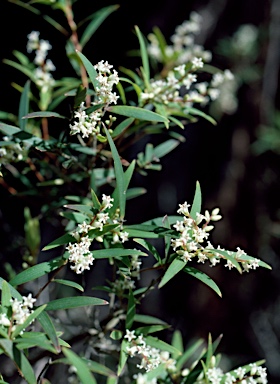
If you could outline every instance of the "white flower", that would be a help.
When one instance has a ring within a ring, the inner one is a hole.
[[[202,59],[203,58],[194,57],[192,61],[192,68],[195,69],[203,68],[203,64],[204,66]]]
[[[127,329],[126,330],[126,335],[123,337],[125,338],[130,342],[135,339],[137,338],[135,334],[135,330],[131,331]]]
[[[112,202],[115,200],[113,198],[104,194],[102,196],[102,205],[104,209],[109,209],[113,206]]]
[[[1,315],[0,313],[0,324],[6,327],[9,327],[11,323],[7,316],[7,315],[2,313]]]
[[[185,215],[189,215],[189,213],[188,209],[190,206],[191,205],[186,203],[188,202],[184,202],[183,204],[179,204],[179,208],[180,207],[177,211],[179,213],[181,213]]]

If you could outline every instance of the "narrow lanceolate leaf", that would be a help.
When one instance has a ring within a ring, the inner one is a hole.
[[[44,117],[48,118],[53,117],[67,119],[67,117],[61,115],[55,112],[47,111],[36,111],[38,112],[33,112],[28,114],[24,116],[22,116],[22,119],[37,118],[44,118]]]
[[[210,116],[203,112],[198,109],[194,108],[188,108],[186,111],[187,114],[190,114],[194,116],[198,116],[202,117],[214,125],[217,125],[217,122]]]
[[[11,292],[8,283],[4,280],[3,279],[2,286],[1,302],[1,306],[4,307],[9,307],[11,304],[10,299],[11,301]]]
[[[37,318],[42,311],[46,308],[46,304],[35,309],[27,318],[22,324],[16,326],[16,328],[12,334],[13,339],[14,338],[20,334],[27,326],[31,324],[31,322]]]
[[[125,256],[130,256],[134,255],[141,256],[147,256],[147,254],[139,250],[133,249],[113,248],[109,249],[103,249],[90,252],[95,259],[110,258],[117,258]]]
[[[30,84],[30,80],[28,80],[25,85],[20,99],[19,110],[19,123],[21,131],[26,129],[26,120],[22,119],[23,117],[24,116],[28,114],[29,108],[29,100]]]
[[[96,79],[98,75],[94,67],[91,63],[82,53],[77,51],[77,54],[81,60],[86,69],[86,70],[95,89],[99,86],[99,83],[97,79]]]
[[[134,238],[133,241],[134,241],[141,245],[152,253],[154,257],[158,263],[161,263],[161,258],[158,252],[154,246],[143,239]]]
[[[126,329],[130,329],[134,321],[134,317],[136,312],[136,308],[135,299],[132,291],[130,289],[129,294],[127,310],[126,323],[125,322],[126,328]]]
[[[173,334],[172,341],[172,345],[176,348],[182,353],[183,353],[184,349],[182,335],[180,331],[179,330],[175,330]]]
[[[76,368],[76,373],[82,383],[83,384],[97,384],[96,380],[95,379],[92,375],[86,363],[77,355],[72,351],[67,349],[68,348],[62,348],[64,354],[67,358],[70,364]]]
[[[151,333],[153,333],[161,331],[165,329],[170,328],[170,325],[166,324],[164,325],[152,325],[141,327],[140,327],[135,330],[138,335],[140,334],[147,335]]]
[[[143,36],[141,32],[138,27],[139,26],[135,26],[136,33],[139,41],[140,46],[140,50],[143,68],[144,73],[144,77],[146,88],[149,84],[150,74],[149,61],[147,49]]]
[[[24,377],[28,384],[36,384],[37,382],[34,372],[29,362],[25,356],[23,352],[20,351],[16,348],[11,340],[1,339],[0,340],[0,347],[9,358],[13,361],[14,361],[18,368],[19,373]]]
[[[20,129],[16,127],[12,126],[8,124],[2,123],[0,123],[0,132],[4,133],[6,135],[10,136],[16,133],[20,132]]]
[[[108,131],[104,125],[104,129],[111,149],[112,155],[114,162],[115,173],[116,177],[117,191],[118,200],[120,211],[120,218],[123,219],[125,215],[126,196],[125,195],[126,191],[125,184],[123,168],[120,159],[117,149]]]
[[[98,209],[99,210],[101,206],[101,204],[96,194],[95,193],[95,192],[92,188],[91,190],[91,195],[93,206],[93,207]]]
[[[86,28],[81,37],[80,42],[81,46],[84,47],[89,40],[90,40],[92,36],[99,27],[103,22],[111,13],[119,8],[119,5],[110,5],[112,6],[105,7],[99,10],[89,17],[92,19],[91,21]]]
[[[136,314],[135,317],[135,322],[137,322],[145,324],[162,324],[167,325],[167,323],[163,321],[162,320],[152,316],[146,315]]]
[[[198,279],[204,283],[206,285],[212,289],[221,297],[222,297],[222,294],[219,288],[215,282],[207,275],[201,271],[200,271],[195,268],[187,266],[184,267],[183,271]]]
[[[53,282],[67,286],[69,286],[79,290],[79,291],[84,292],[84,288],[79,284],[70,280],[60,279],[54,279]]]
[[[121,345],[120,355],[119,360],[118,366],[117,375],[120,376],[122,372],[128,358],[127,347],[129,347],[129,342],[125,339],[123,339]]]
[[[114,130],[112,134],[112,138],[114,138],[121,134],[122,133],[134,122],[134,118],[131,117],[124,120],[119,124],[117,126]]]
[[[204,341],[203,339],[199,339],[198,341],[193,344],[188,348],[186,350],[181,357],[177,360],[177,364],[176,365],[180,370],[190,357],[194,356],[195,352],[203,345]]]
[[[60,257],[47,262],[44,262],[37,265],[33,266],[28,269],[23,271],[14,277],[10,282],[11,285],[14,286],[20,285],[26,283],[26,282],[34,280],[40,277],[57,269],[64,264],[65,264],[65,260],[64,260]]]
[[[167,351],[173,354],[177,357],[181,355],[181,353],[178,349],[167,343],[155,337],[151,336],[147,336],[146,338],[145,336],[145,340],[149,346],[160,349],[161,350]]]
[[[197,180],[196,185],[196,187],[195,194],[193,202],[191,209],[190,214],[193,219],[196,219],[196,214],[201,212],[201,208],[202,200],[201,191],[199,182]]]
[[[112,107],[108,107],[108,111],[124,116],[128,117],[132,117],[138,119],[147,121],[162,122],[167,124],[168,123],[168,119],[156,113],[143,108],[136,107],[132,106],[110,106]]]
[[[186,263],[179,259],[174,259],[171,264],[170,264],[161,281],[159,285],[159,288],[163,287],[168,281],[169,281],[185,267]]]
[[[126,199],[128,200],[133,199],[146,193],[147,193],[147,190],[144,188],[138,187],[134,187],[136,188],[131,188],[127,190],[126,195]]]
[[[53,344],[56,350],[56,351],[60,352],[61,349],[59,343],[58,338],[56,332],[56,330],[52,321],[48,314],[44,311],[42,312],[41,312],[37,318],[41,325],[44,331],[49,338]]]
[[[111,377],[116,377],[116,374],[112,370],[101,364],[95,361],[90,360],[82,358],[84,359],[81,359],[85,362],[90,370],[91,371],[99,374],[104,376]]]
[[[64,235],[58,238],[52,242],[50,243],[42,249],[44,251],[52,249],[65,244],[76,242],[76,239],[71,235],[67,233],[67,234]]]
[[[46,307],[46,310],[54,310],[67,309],[81,307],[85,306],[100,305],[105,305],[109,303],[105,300],[98,298],[90,297],[86,296],[82,296],[80,297],[70,297],[57,299],[49,302]]]
[[[169,140],[168,140],[154,148],[153,154],[156,158],[160,158],[164,156],[170,152],[177,147],[180,143],[178,140],[171,139]]]
[[[3,283],[6,282],[6,283],[9,287],[11,294],[11,295],[13,298],[17,298],[18,300],[22,301],[22,297],[20,293],[11,285],[2,278],[0,276],[0,289],[1,291],[3,287]]]

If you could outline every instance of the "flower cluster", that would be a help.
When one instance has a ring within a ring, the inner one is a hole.
[[[119,96],[117,96],[115,92],[112,92],[113,86],[119,83],[118,73],[116,70],[110,71],[113,66],[103,60],[97,64],[93,67],[98,71],[98,75],[96,79],[100,85],[95,89],[97,98],[93,104],[99,104],[103,103],[108,105],[114,103],[112,104],[117,104],[117,99],[118,101]]]
[[[169,72],[166,79],[152,80],[148,88],[141,95],[141,99],[143,103],[151,102],[167,104],[172,103],[177,103],[187,114],[187,108],[191,107],[194,103],[205,105],[221,96],[225,96],[225,100],[221,101],[224,111],[232,112],[236,105],[234,97],[233,95],[229,101],[229,96],[228,88],[231,88],[235,86],[234,77],[232,73],[228,70],[214,74],[210,82],[198,82],[198,77],[196,71],[203,67],[203,62],[201,58],[196,57],[192,60],[192,64],[191,68],[184,64],[179,65]],[[230,105],[231,100],[233,104],[232,107],[226,107]]]
[[[39,40],[39,31],[33,31],[28,35],[27,52],[30,53],[35,50],[35,56],[34,63],[38,66],[34,72],[35,81],[38,87],[41,89],[42,93],[48,93],[49,89],[53,87],[54,83],[54,79],[50,72],[56,69],[53,63],[50,59],[46,59],[48,52],[52,47],[48,41],[43,39]]]
[[[266,384],[267,382],[267,373],[265,368],[261,366],[257,366],[255,362],[249,365],[249,370],[247,370],[243,367],[240,367],[232,371],[225,374],[220,368],[209,368],[206,372],[207,382],[214,384],[222,384],[220,383],[229,384],[239,383],[244,384],[259,384],[257,383]],[[205,381],[197,379],[196,384],[205,383]]]
[[[174,250],[180,257],[180,259],[187,263],[197,257],[197,261],[200,263],[205,263],[206,259],[210,261],[211,266],[214,266],[219,263],[222,259],[226,259],[226,264],[224,265],[230,269],[235,268],[237,263],[241,264],[244,271],[248,271],[252,269],[256,269],[260,264],[260,260],[249,256],[241,249],[238,247],[236,252],[227,251],[218,246],[216,250],[208,240],[206,246],[203,245],[209,236],[209,232],[215,227],[210,225],[210,221],[214,222],[219,220],[223,217],[219,213],[219,208],[216,208],[210,213],[206,210],[204,215],[197,213],[195,218],[191,217],[189,210],[190,205],[186,203],[180,204],[177,212],[183,215],[183,220],[178,220],[173,226],[179,233],[179,237],[171,240],[171,244]]]
[[[5,313],[0,314],[0,324],[4,326],[5,327],[11,327],[11,330],[14,331],[17,325],[22,325],[25,321],[33,311],[33,309],[32,311],[33,305],[36,301],[36,299],[32,297],[32,296],[31,292],[28,296],[23,296],[21,301],[15,298],[12,298],[11,301],[12,315],[10,320]]]
[[[116,70],[111,71],[112,66],[103,60],[94,66],[98,73],[96,79],[99,85],[95,87],[96,97],[95,101],[91,104],[98,106],[100,104],[100,108],[90,113],[87,113],[84,103],[81,104],[78,110],[74,112],[74,123],[70,125],[70,135],[78,134],[82,134],[83,139],[93,135],[100,138],[101,119],[105,113],[105,109],[111,104],[116,104],[119,97],[115,92],[112,92],[114,85],[118,84],[119,80],[118,74]],[[105,123],[110,127],[111,123],[116,119],[109,115],[109,120],[105,120]]]
[[[126,330],[126,335],[123,337],[126,338],[130,344],[127,348],[127,352],[130,357],[133,357],[137,355],[141,356],[141,363],[137,365],[137,368],[146,370],[146,372],[153,370],[159,366],[159,364],[164,364],[167,371],[171,372],[175,371],[176,367],[175,368],[176,361],[170,357],[169,352],[163,351],[158,350],[160,349],[154,348],[149,346],[144,339],[142,334],[136,336],[134,331]]]
[[[175,32],[171,37],[172,45],[167,45],[164,49],[164,55],[158,41],[158,40],[154,34],[149,34],[148,38],[151,42],[148,48],[149,54],[159,62],[170,61],[175,61],[175,65],[191,62],[195,58],[201,58],[205,62],[211,61],[212,57],[211,52],[205,50],[201,45],[195,44],[195,35],[198,35],[201,29],[202,19],[198,13],[192,12],[190,15],[190,19],[185,21],[180,25],[176,27]]]
[[[89,249],[92,242],[92,239],[87,235],[90,230],[98,229],[101,233],[103,230],[103,226],[109,223],[110,220],[109,213],[105,211],[113,207],[112,203],[114,199],[111,197],[104,194],[102,196],[102,203],[98,212],[94,215],[89,224],[85,221],[79,224],[77,230],[73,231],[71,234],[76,241],[76,243],[70,242],[66,248],[70,255],[68,260],[75,264],[70,267],[78,274],[82,273],[85,269],[89,270],[91,265],[93,264],[94,259]],[[112,230],[112,244],[124,242],[128,240],[128,233],[122,230],[122,226],[116,218],[110,223],[119,224],[118,227]],[[102,234],[96,237],[96,241],[103,242],[103,236]]]
[[[26,155],[28,148],[28,144],[24,143],[15,143],[10,137],[6,136],[4,136],[1,143],[0,150],[0,166],[3,164],[9,164],[9,163],[21,161]]]
[[[84,102],[82,102],[78,110],[74,112],[74,118],[77,119],[73,124],[70,124],[70,134],[72,135],[77,134],[81,134],[83,138],[86,138],[92,135],[98,135],[100,132],[100,123],[102,115],[102,113],[98,111],[95,111],[89,114],[86,113],[86,108],[84,104]]]
[[[77,274],[81,274],[85,269],[90,270],[90,265],[92,265],[94,260],[93,256],[89,250],[92,240],[87,236],[82,236],[77,243],[69,243],[66,249],[69,253],[70,254],[69,259],[70,262],[75,263],[70,268],[76,272]]]
[[[150,55],[160,62],[164,62],[166,60],[169,64],[168,68],[170,69],[170,59],[173,64],[173,69],[169,71],[163,79],[151,80],[150,84],[141,95],[141,99],[143,103],[162,103],[164,104],[175,103],[181,107],[183,113],[188,113],[188,109],[195,103],[203,105],[215,100],[220,96],[226,95],[223,107],[224,111],[231,113],[236,105],[236,101],[233,95],[230,99],[228,90],[235,86],[234,78],[232,74],[229,70],[215,74],[209,82],[204,81],[200,83],[198,76],[195,72],[200,71],[203,67],[205,62],[211,61],[211,53],[208,51],[204,51],[202,46],[194,44],[194,35],[200,31],[201,17],[195,12],[191,14],[190,20],[177,27],[175,33],[171,38],[174,46],[166,46],[164,55],[155,34],[148,35],[152,43],[148,48]],[[234,103],[230,109],[230,101]]]

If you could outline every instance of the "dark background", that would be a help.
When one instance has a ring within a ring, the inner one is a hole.
[[[86,47],[84,53],[93,63],[103,59],[117,67],[121,65],[133,68],[139,65],[138,59],[128,57],[126,51],[137,48],[137,40],[133,32],[136,24],[146,36],[156,24],[166,37],[171,36],[176,26],[188,18],[190,12],[194,10],[206,17],[200,42],[213,52],[213,64],[223,69],[237,65],[216,51],[219,40],[233,35],[240,25],[249,23],[257,26],[262,36],[255,62],[260,70],[260,78],[249,84],[243,83],[238,90],[239,109],[232,115],[222,115],[216,127],[202,120],[197,124],[187,126],[184,135],[187,141],[162,160],[163,170],[160,174],[151,172],[146,179],[138,178],[135,183],[147,187],[148,193],[139,199],[137,204],[129,204],[127,221],[132,223],[142,221],[157,216],[174,213],[178,203],[192,200],[196,180],[201,181],[204,208],[220,207],[224,218],[216,227],[212,241],[231,250],[239,246],[249,254],[261,258],[273,267],[272,272],[263,269],[240,277],[237,272],[218,267],[207,271],[215,280],[222,290],[223,298],[219,298],[207,288],[193,280],[180,275],[161,292],[159,296],[152,295],[142,308],[148,313],[156,315],[161,312],[166,321],[182,331],[186,342],[197,336],[206,338],[210,331],[214,337],[224,333],[221,349],[231,360],[233,365],[244,364],[257,359],[265,358],[270,376],[270,383],[280,383],[280,317],[279,214],[279,150],[269,151],[257,156],[252,150],[260,125],[273,125],[273,111],[279,106],[279,90],[278,83],[280,40],[280,0],[268,1],[203,0],[177,1],[119,1],[120,7],[100,28]],[[73,75],[71,68],[64,58],[64,37],[39,18],[25,10],[4,0],[0,0],[1,58],[12,58],[12,50],[25,51],[27,33],[39,29],[41,38],[49,40],[54,48],[49,55],[57,67],[56,78],[66,74]],[[24,77],[12,68],[0,62],[1,110],[17,113],[18,93],[10,85],[11,80],[23,85],[25,81]],[[0,205],[1,221],[5,226],[23,222],[22,206],[0,185],[1,198]],[[75,10],[77,21],[101,7],[116,2],[81,0]],[[18,212],[7,213],[6,207],[10,203]],[[57,10],[52,16],[62,20],[62,16]]]

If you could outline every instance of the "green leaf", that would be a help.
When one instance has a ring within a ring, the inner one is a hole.
[[[79,87],[77,89],[76,94],[74,100],[74,109],[78,109],[76,108],[80,107],[81,103],[85,101],[87,92],[87,88],[83,87],[83,85],[79,85]]]
[[[67,204],[63,206],[69,209],[77,211],[87,215],[90,217],[94,216],[93,215],[93,212],[92,207],[88,205],[76,204]]]
[[[2,278],[0,276],[0,289],[2,290],[3,285],[4,281],[9,287],[12,297],[13,297],[21,301],[22,301],[22,297],[18,291],[11,285]]]
[[[126,199],[128,200],[133,199],[146,193],[148,191],[144,188],[139,187],[135,187],[127,190],[126,195]]]
[[[41,312],[37,318],[37,319],[40,323],[44,331],[49,338],[53,344],[57,352],[60,352],[61,349],[59,343],[57,335],[56,330],[52,321],[48,314],[44,311],[45,312]]]
[[[13,278],[9,283],[13,286],[17,286],[36,279],[59,268],[60,267],[65,264],[65,260],[64,260],[60,257],[47,262],[44,262],[31,267],[21,272]]]
[[[122,166],[118,152],[114,143],[108,131],[104,125],[104,129],[111,149],[112,155],[114,162],[115,173],[116,177],[116,181],[117,187],[116,187],[120,212],[120,218],[123,219],[125,215],[126,197],[125,195],[126,191],[124,178],[124,174]]]
[[[26,115],[22,117],[22,119],[37,118],[44,118],[44,117],[48,118],[53,117],[67,119],[67,117],[61,115],[55,112],[49,111],[36,111],[38,112],[33,112]]]
[[[134,255],[141,256],[147,256],[147,254],[138,250],[133,249],[115,248],[109,248],[111,249],[106,249],[96,250],[91,252],[92,256],[96,259],[109,258],[117,258],[125,256],[130,256]]]
[[[186,111],[187,114],[192,114],[190,115],[198,116],[202,117],[214,125],[217,125],[217,123],[212,117],[197,109],[192,107],[188,107]]]
[[[126,339],[123,339],[121,345],[120,356],[118,366],[117,375],[120,376],[122,372],[128,358],[127,350],[127,346],[128,348],[130,344]]]
[[[126,329],[130,329],[131,328],[134,321],[134,317],[136,312],[136,305],[134,296],[132,291],[130,290],[129,289],[129,293],[127,309],[126,321],[125,323]]]
[[[149,61],[148,54],[145,42],[142,34],[138,27],[139,26],[135,26],[136,33],[139,41],[140,46],[140,50],[142,61],[143,68],[144,74],[144,79],[146,87],[150,86],[149,85],[150,75]]]
[[[110,106],[109,108],[108,106],[108,111],[114,113],[128,117],[132,117],[138,119],[147,121],[162,122],[166,124],[168,123],[168,119],[156,113],[146,109],[132,106]]]
[[[3,123],[0,123],[0,131],[6,135],[10,136],[15,134],[16,133],[20,132],[20,129],[16,127]]]
[[[124,226],[124,231],[126,231],[129,233],[129,237],[146,238],[157,238],[162,237],[166,235],[177,235],[176,231],[166,228],[155,225],[149,225],[145,223],[146,224],[140,224],[134,225]],[[161,218],[161,222],[162,224],[162,220]],[[151,222],[153,221],[149,221],[149,223]]]
[[[117,126],[114,130],[112,134],[112,138],[114,138],[121,134],[134,122],[134,118],[131,117],[124,120],[119,124]]]
[[[182,353],[183,353],[184,349],[183,345],[183,341],[181,332],[179,330],[175,330],[173,334],[172,341],[172,346],[173,346]]]
[[[46,304],[35,309],[26,319],[22,324],[16,326],[16,327],[13,333],[12,332],[12,337],[14,338],[20,334],[21,332],[22,331],[30,325],[32,321],[36,319],[41,312],[46,308]]]
[[[123,336],[123,332],[120,330],[113,330],[110,334],[110,338],[112,338],[114,340],[120,340]]]
[[[161,331],[165,329],[170,328],[170,325],[166,324],[162,325],[151,325],[143,327],[138,327],[140,328],[135,329],[135,331],[137,335],[142,334],[145,336],[146,335],[152,333]]]
[[[200,213],[201,211],[202,198],[201,193],[200,185],[198,181],[196,183],[196,187],[195,194],[193,202],[190,213],[190,216],[194,219],[196,219],[196,213]]]
[[[82,35],[80,41],[81,46],[84,47],[89,40],[90,40],[92,36],[99,27],[108,16],[113,12],[119,8],[119,5],[110,5],[112,6],[105,7],[99,10],[90,16],[88,17],[92,19],[92,20],[88,25]]]
[[[51,301],[47,304],[46,309],[47,311],[52,310],[57,310],[74,308],[86,306],[99,305],[105,305],[109,303],[105,300],[98,298],[91,297],[85,296],[81,296],[79,297],[72,297],[62,298]]]
[[[145,324],[162,324],[167,325],[167,323],[163,321],[162,320],[152,316],[139,314],[136,314],[134,320],[136,322],[142,323]]]
[[[184,129],[184,124],[179,120],[173,116],[169,116],[170,121],[171,121],[177,125],[182,129]]]
[[[24,116],[28,114],[29,108],[29,100],[30,84],[30,80],[28,80],[25,84],[20,100],[19,109],[19,117],[18,115],[20,128],[21,130],[25,130],[26,128],[26,120],[22,119],[23,117]]]
[[[4,63],[13,67],[23,73],[28,77],[34,82],[35,82],[34,74],[32,70],[25,66],[15,62],[11,60],[5,59],[3,61]]]
[[[0,347],[3,349],[5,354],[13,361],[14,361],[18,368],[19,373],[24,377],[28,384],[36,384],[37,382],[34,372],[29,362],[25,356],[23,352],[19,351],[13,344],[11,340],[1,339],[0,340]]]
[[[76,373],[79,378],[83,384],[97,384],[96,380],[94,378],[91,374],[90,370],[86,363],[77,355],[72,351],[65,348],[61,348],[64,354],[67,358],[70,364],[74,366],[76,369]]]
[[[3,307],[7,307],[7,308],[11,306],[11,301],[10,303],[11,297],[11,292],[8,284],[7,281],[3,280],[2,284],[1,305]]]
[[[95,361],[90,360],[83,358],[81,359],[85,362],[90,370],[91,371],[99,374],[104,376],[111,377],[116,377],[116,374],[112,370],[101,364]]]
[[[164,36],[161,31],[158,27],[154,27],[153,30],[154,33],[158,41],[159,46],[163,60],[164,60],[165,63],[167,59],[166,52],[166,48],[167,44]]]
[[[79,284],[75,282],[69,280],[61,279],[55,279],[51,281],[53,281],[53,282],[67,286],[69,286],[77,289],[82,292],[84,292],[84,288]]]
[[[134,238],[134,239],[132,240],[141,245],[152,253],[157,262],[161,264],[161,258],[158,252],[154,246],[148,242],[143,239]]]
[[[229,255],[227,251],[225,251],[217,249],[210,249],[208,250],[214,253],[214,254],[217,253],[220,255],[224,256],[224,258],[230,261],[235,267],[239,272],[240,273],[242,273],[242,270],[237,260],[231,255]]]
[[[91,189],[91,196],[94,209],[95,208],[99,210],[101,206],[101,204],[98,198],[93,189]]]
[[[153,154],[156,158],[160,158],[164,156],[176,148],[180,143],[179,141],[172,139],[170,139],[166,141],[154,148]]]
[[[93,85],[95,90],[96,90],[97,87],[99,87],[99,83],[96,79],[98,75],[97,72],[94,67],[91,63],[82,53],[77,51],[77,55],[79,56],[87,71],[91,81]]]
[[[151,336],[147,336],[146,338],[145,336],[145,340],[149,346],[165,351],[167,351],[173,354],[176,358],[181,355],[181,352],[177,349],[175,348],[171,345],[155,337]]]
[[[166,271],[159,285],[159,288],[161,288],[177,274],[185,267],[186,263],[183,261],[179,259],[174,259]]]
[[[71,235],[67,233],[50,243],[42,249],[44,251],[52,249],[65,244],[70,243],[76,242],[76,239]]]
[[[197,341],[188,348],[186,350],[183,354],[182,357],[181,355],[177,361],[176,368],[177,366],[178,370],[182,369],[183,365],[187,362],[188,359],[195,355],[195,352],[204,344],[204,340],[202,339],[200,339]]]
[[[185,267],[183,270],[185,272],[198,279],[204,283],[206,285],[212,289],[221,297],[222,297],[221,291],[220,290],[216,283],[207,275],[203,272],[192,267],[186,266]]]

